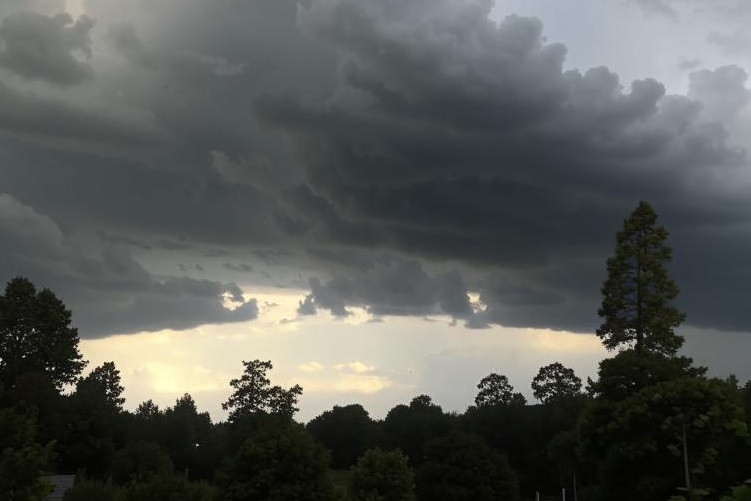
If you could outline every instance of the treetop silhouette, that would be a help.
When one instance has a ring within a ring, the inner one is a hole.
[[[623,227],[617,234],[614,254],[607,262],[608,275],[602,287],[602,304],[597,314],[605,320],[596,332],[609,351],[622,346],[634,348],[638,352],[646,351],[671,356],[683,345],[684,340],[682,336],[675,334],[674,330],[686,317],[671,303],[678,295],[679,289],[665,267],[672,260],[672,250],[666,243],[668,232],[663,226],[657,224],[657,214],[649,203],[642,201],[624,222]]]

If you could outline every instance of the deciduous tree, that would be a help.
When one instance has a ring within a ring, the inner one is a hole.
[[[4,294],[0,296],[0,378],[8,389],[12,389],[19,375],[26,372],[36,372],[46,374],[59,390],[65,384],[74,382],[86,364],[78,348],[79,339],[77,329],[71,326],[71,312],[53,292],[46,288],[38,291],[28,279],[19,277],[12,280],[7,284]]]
[[[541,368],[533,380],[531,386],[533,390],[534,397],[543,403],[548,403],[556,400],[573,397],[580,394],[582,386],[582,382],[572,369],[565,367],[560,362],[555,362]]]
[[[106,362],[92,370],[87,376],[78,382],[77,387],[77,392],[92,392],[98,395],[103,401],[106,407],[116,411],[120,411],[125,400],[121,395],[125,388],[121,384],[120,372],[116,367],[113,361]]]
[[[266,375],[267,371],[273,369],[272,361],[263,361],[255,360],[242,362],[245,368],[242,377],[230,380],[230,385],[234,390],[228,401],[222,404],[223,410],[230,410],[229,418],[230,422],[241,415],[250,414],[276,414],[286,416],[290,418],[299,410],[296,406],[299,397],[303,390],[301,386],[295,385],[287,390],[279,386],[270,386],[270,381]]]
[[[513,501],[519,498],[519,488],[517,475],[510,466],[505,456],[492,449],[480,437],[470,434],[456,433],[449,436],[433,440],[425,446],[425,461],[417,471],[417,485],[420,499],[441,500],[457,500],[462,499],[482,501],[500,500]]]
[[[233,457],[226,461],[218,475],[219,482],[223,489],[223,499],[230,501],[250,501],[254,500],[283,501],[294,499],[304,501],[329,501],[333,496],[334,488],[328,476],[328,455],[326,450],[319,444],[298,424],[287,421],[281,426],[269,426],[258,429],[251,438],[247,439]]]
[[[416,501],[414,474],[408,463],[408,459],[400,450],[384,451],[379,448],[375,448],[367,451],[361,456],[351,470],[351,482],[352,498],[356,501]]]
[[[521,405],[526,405],[526,400],[521,393],[515,393],[506,376],[492,373],[481,380],[477,386],[479,391],[475,398],[475,404],[479,407],[516,404]]]

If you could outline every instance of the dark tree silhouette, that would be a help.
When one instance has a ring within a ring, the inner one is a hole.
[[[411,466],[415,466],[422,461],[425,443],[434,438],[447,435],[455,425],[451,416],[443,413],[442,407],[433,403],[431,398],[426,395],[421,395],[412,399],[409,405],[400,404],[390,410],[384,420],[382,427],[386,443],[390,448],[399,449],[409,456]]]
[[[273,368],[271,361],[256,360],[242,362],[245,367],[243,375],[239,378],[230,380],[230,385],[234,390],[228,401],[222,404],[223,410],[230,410],[229,421],[235,420],[239,416],[247,414],[277,414],[291,418],[299,410],[296,406],[299,397],[303,390],[301,386],[295,385],[287,391],[279,386],[270,386],[270,382],[265,373]]]
[[[515,404],[522,405],[526,405],[526,400],[521,393],[515,393],[506,376],[492,373],[481,380],[477,386],[479,391],[475,398],[475,404],[479,407],[507,405]]]
[[[116,367],[113,361],[106,362],[92,370],[87,376],[79,381],[77,385],[77,391],[80,392],[90,391],[98,393],[109,408],[116,410],[122,410],[122,406],[126,399],[120,396],[125,389],[121,384],[120,372]]]
[[[439,500],[499,500],[514,501],[519,498],[519,488],[517,475],[510,466],[505,456],[492,449],[479,436],[463,433],[457,433],[430,441],[426,446],[425,461],[417,470],[417,487],[420,499]]]
[[[533,391],[534,397],[543,403],[548,403],[560,399],[573,397],[581,393],[582,382],[572,369],[565,367],[560,362],[556,362],[540,368],[539,372],[534,378],[531,384]]]
[[[309,422],[306,428],[314,437],[331,451],[332,467],[338,469],[349,468],[368,449],[374,446],[376,441],[377,425],[369,416],[367,411],[360,404],[356,404],[341,407],[335,405],[333,409],[324,412]]]
[[[0,295],[0,378],[8,389],[14,388],[17,377],[26,372],[36,372],[44,374],[50,378],[59,390],[65,383],[73,383],[86,365],[78,348],[79,339],[77,329],[71,326],[71,312],[51,290],[45,288],[38,292],[35,287],[28,279],[20,277],[12,280],[7,284],[4,295]]]
[[[219,483],[223,488],[223,499],[230,501],[258,500],[281,501],[294,499],[304,501],[327,501],[333,498],[334,487],[328,476],[328,455],[326,450],[319,444],[298,424],[286,420],[281,426],[270,426],[261,428],[244,442],[236,454],[226,461],[217,476]]]
[[[17,412],[12,409],[0,409],[0,476],[0,499],[6,500],[45,499],[49,493],[48,486],[42,479],[40,474],[48,465],[50,453],[50,447],[42,447],[35,440],[36,431],[33,419]]]
[[[365,452],[351,469],[351,481],[352,499],[356,501],[416,501],[414,474],[408,463],[408,459],[400,450],[384,451],[379,448],[374,448]]]
[[[684,339],[673,332],[686,316],[670,303],[678,296],[678,288],[664,266],[672,259],[672,249],[665,244],[669,232],[663,227],[657,225],[657,215],[651,205],[642,200],[624,224],[622,230],[617,233],[615,255],[607,260],[608,275],[601,290],[603,298],[598,314],[605,321],[596,331],[606,347],[611,350],[621,346],[633,346],[637,352],[646,351],[672,356],[682,346]]]

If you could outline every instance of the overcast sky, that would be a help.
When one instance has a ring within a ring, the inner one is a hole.
[[[751,369],[737,354],[751,351],[751,264],[751,172],[746,151],[751,142],[748,71],[751,66],[751,4],[744,0],[250,0],[6,0],[0,3],[0,279],[23,275],[57,292],[72,310],[91,365],[113,359],[121,369],[130,408],[148,397],[167,405],[187,390],[216,417],[243,359],[273,359],[275,382],[305,387],[300,417],[305,420],[336,403],[363,402],[375,416],[419,393],[429,393],[448,410],[463,410],[473,399],[476,381],[491,371],[507,374],[518,389],[529,395],[529,382],[539,366],[558,360],[588,377],[606,354],[594,335],[606,259],[613,250],[615,232],[640,199],[651,201],[669,230],[675,258],[671,269],[681,289],[679,305],[686,313],[687,353],[712,366],[714,374],[751,378]]]

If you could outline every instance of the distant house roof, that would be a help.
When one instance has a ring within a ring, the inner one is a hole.
[[[45,475],[44,479],[51,483],[54,488],[53,492],[47,497],[47,501],[62,501],[64,495],[67,490],[73,487],[75,480],[75,475]]]

